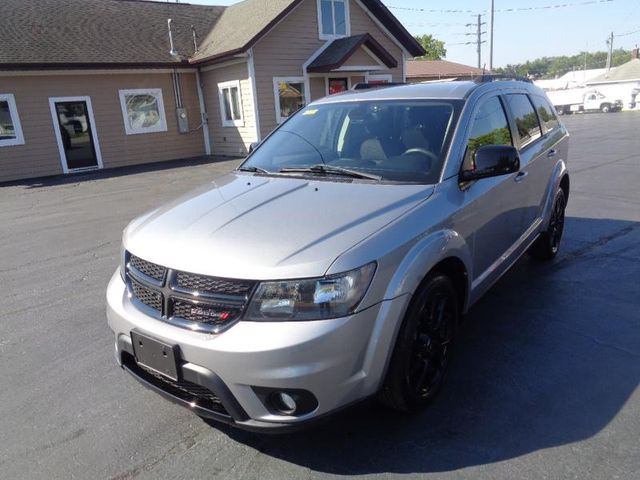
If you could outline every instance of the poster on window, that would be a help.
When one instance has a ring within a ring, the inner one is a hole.
[[[338,93],[348,91],[348,80],[345,78],[333,78],[329,80],[329,95],[333,95]]]

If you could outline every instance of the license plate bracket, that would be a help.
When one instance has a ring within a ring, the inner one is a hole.
[[[177,364],[178,352],[178,346],[164,342],[134,330],[130,332],[136,363],[162,375],[174,381],[178,381],[179,377]]]

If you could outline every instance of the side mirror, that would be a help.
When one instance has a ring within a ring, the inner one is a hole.
[[[475,169],[471,170],[465,170],[460,172],[459,179],[461,182],[465,182],[513,173],[519,171],[520,167],[520,162],[517,149],[512,146],[496,145],[486,145],[479,148],[475,154]]]
[[[252,153],[260,144],[260,142],[252,142],[249,147],[249,151],[247,152]]]

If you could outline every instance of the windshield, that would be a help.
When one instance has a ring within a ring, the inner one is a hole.
[[[461,101],[396,100],[390,101],[344,102],[308,106],[300,111],[278,129],[260,145],[242,166],[243,169],[263,170],[270,173],[277,173],[290,168],[305,168],[322,165],[377,175],[383,180],[407,183],[436,183],[439,178],[455,121],[462,105]]]

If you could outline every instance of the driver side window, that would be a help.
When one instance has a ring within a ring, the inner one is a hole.
[[[463,171],[475,170],[475,153],[481,146],[488,145],[513,145],[510,131],[506,115],[501,101],[498,96],[494,96],[484,102],[477,111],[472,123],[464,159],[462,167]]]

